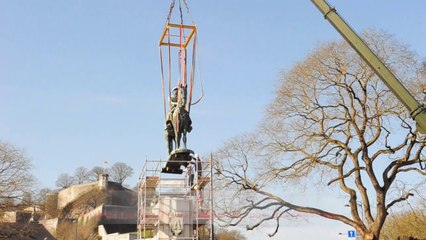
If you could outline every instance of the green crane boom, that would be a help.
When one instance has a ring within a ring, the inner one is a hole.
[[[417,122],[417,130],[421,133],[426,134],[426,109],[424,105],[419,103],[410,93],[398,79],[394,74],[378,57],[347,23],[343,19],[334,8],[330,6],[326,0],[311,0],[314,5],[321,11],[324,16],[342,36],[363,59],[374,71],[394,94],[405,106],[410,111],[411,117]]]

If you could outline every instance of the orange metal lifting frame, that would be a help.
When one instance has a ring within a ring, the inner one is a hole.
[[[183,29],[187,29],[191,30],[188,36],[185,40],[183,44],[183,47],[186,48],[189,44],[196,33],[196,26],[194,25],[185,25],[179,24],[167,23],[164,29],[161,37],[159,41],[159,46],[164,46],[179,47],[179,49],[182,45],[179,43],[170,42],[166,40],[166,36],[170,35],[170,33],[172,29],[176,29],[180,30],[181,28]]]

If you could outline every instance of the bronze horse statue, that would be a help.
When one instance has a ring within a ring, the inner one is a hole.
[[[175,149],[180,149],[180,144],[182,139],[184,145],[184,149],[188,148],[186,144],[187,140],[186,134],[192,131],[192,121],[190,117],[189,113],[186,108],[187,98],[187,86],[181,86],[173,91],[175,95],[171,97],[172,104],[172,108],[169,115],[169,118],[166,123],[166,136],[168,144],[169,154],[170,154],[172,149],[173,139],[175,143]]]
[[[165,132],[169,156],[166,165],[162,169],[162,173],[178,174],[182,174],[181,166],[186,166],[191,157],[194,152],[192,150],[188,149],[186,144],[187,140],[186,136],[188,132],[191,132],[192,128],[192,122],[189,113],[189,104],[187,104],[187,90],[186,86],[181,85],[174,89],[170,97],[170,109],[169,114],[166,120],[166,125]],[[183,148],[181,148],[181,140],[183,140]]]

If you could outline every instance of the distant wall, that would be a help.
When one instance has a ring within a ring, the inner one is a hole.
[[[59,190],[58,197],[58,209],[62,209],[64,207],[70,202],[74,200],[80,196],[88,192],[93,189],[98,187],[98,182],[94,182],[92,183],[82,184],[71,186],[67,188],[60,191]]]
[[[44,220],[40,221],[40,222],[51,235],[56,236],[56,231],[58,224],[58,218],[53,218],[55,219]]]
[[[136,240],[137,238],[137,234],[129,233],[125,233],[121,234],[117,233],[112,233],[114,234],[109,234],[103,237],[102,236],[102,240]]]
[[[102,240],[133,240],[137,239],[137,234],[135,233],[122,233],[124,234],[115,233],[107,234],[107,233],[103,225],[99,225],[98,228],[98,235],[102,237]]]
[[[124,206],[110,205],[101,205],[84,215],[78,218],[78,222],[85,223],[95,218],[99,218],[102,224],[135,224],[137,221],[137,208],[135,207]]]
[[[17,215],[16,217],[17,213],[15,212],[5,212],[3,216],[3,217],[2,221],[8,223],[15,223],[16,221]]]
[[[33,213],[26,212],[15,211],[11,212],[5,212],[3,216],[3,222],[10,223],[27,223],[30,221],[32,214]],[[35,220],[41,219],[40,218],[41,215],[36,213],[35,216]]]
[[[112,205],[103,205],[102,214],[102,218],[101,222],[104,224],[133,224],[137,222],[137,207],[122,206]]]

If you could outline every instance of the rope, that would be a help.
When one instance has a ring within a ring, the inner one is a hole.
[[[174,6],[175,6],[175,0],[172,0],[172,2],[170,6],[169,12],[167,18],[167,23],[171,22],[170,21]]]
[[[167,120],[166,105],[165,89],[164,72],[163,66],[162,49],[160,45],[159,50],[160,60],[161,74],[162,92],[163,102],[164,120],[165,121]]]
[[[198,74],[200,74],[199,67],[197,64],[198,49],[196,31],[194,37],[192,60],[189,79],[190,90],[189,91],[189,99],[187,99],[187,92],[181,94],[182,87],[185,87],[185,91],[187,91],[187,82],[188,78],[187,69],[187,62],[186,49],[184,48],[185,34],[185,30],[182,26],[184,23],[183,9],[182,4],[186,9],[187,14],[195,27],[195,23],[191,14],[188,4],[186,0],[178,0],[179,7],[180,23],[179,41],[180,41],[178,60],[178,72],[179,72],[177,100],[181,99],[181,97],[185,97],[184,102],[184,108],[190,111],[191,105],[194,105],[201,101],[204,96],[203,84],[200,76],[201,96],[196,102],[192,101],[194,90],[196,66],[198,69]],[[172,64],[171,39],[172,35],[169,29],[167,30],[168,52],[168,59],[167,57],[168,65],[168,91],[169,111],[172,107],[171,99],[173,86],[172,77]],[[160,53],[161,77],[164,117],[166,121],[168,117],[167,115],[166,98],[166,83],[164,71],[164,62],[162,49],[160,45],[159,55]],[[168,12],[166,25],[170,23],[176,2],[176,0],[172,0],[170,6],[169,12]],[[179,118],[177,121],[177,129],[179,132]],[[178,105],[175,107],[182,107]],[[185,96],[181,95],[185,93]]]
[[[180,64],[181,78],[178,82],[178,104],[177,108],[181,108],[182,101],[181,103],[180,101],[182,100],[181,91],[181,84],[184,89],[186,86],[186,78],[185,74],[186,70],[186,65],[185,58],[184,53],[185,55],[183,44],[184,39],[183,38],[183,28],[184,27],[180,26],[180,52],[179,50],[180,56],[179,54],[180,59],[179,60]],[[179,132],[180,130],[180,122],[179,115],[176,120],[176,131]],[[181,23],[183,20],[181,8],[181,4],[179,7],[181,15]],[[179,0],[179,5],[180,3],[180,1]]]
[[[180,55],[181,73],[181,80],[184,87],[186,86],[186,62],[184,44],[184,38],[183,33],[184,35],[182,24],[180,27]]]
[[[195,23],[191,14],[186,0],[183,0],[185,6],[188,14],[190,17],[193,24],[194,26],[195,24]]]
[[[201,96],[191,105],[195,105],[197,104],[202,100],[204,96],[204,92],[203,83],[201,75],[199,59],[198,54],[198,44],[197,44],[195,49],[196,55],[196,63],[198,75],[199,82],[200,80]],[[198,42],[197,38],[194,38],[194,43]]]
[[[176,0],[172,0],[169,11],[167,18],[167,23],[169,23],[170,22],[173,11],[175,4]],[[186,11],[190,17],[192,23],[193,23],[194,26],[195,24],[194,20],[190,12],[190,10],[186,0],[182,0],[186,9]],[[180,14],[181,24],[183,24],[183,14],[181,5],[181,0],[179,0],[179,8]]]
[[[193,49],[192,56],[192,60],[190,76],[190,91],[189,98],[188,109],[188,113],[190,113],[190,111],[192,100],[193,93],[194,79],[194,69],[195,65],[196,45],[196,33],[195,31],[194,38]]]
[[[172,90],[171,83],[172,85],[171,72],[171,54],[170,37],[170,31],[168,31],[168,80],[169,96],[169,109],[171,109],[171,103],[170,99]]]
[[[181,85],[179,80],[178,83],[177,98],[175,110],[176,112],[180,107],[179,103],[181,96],[180,97],[181,91]],[[176,122],[175,131],[178,132],[180,131],[180,127],[179,129],[180,124],[179,117],[179,113],[177,116]],[[177,135],[175,135],[175,138],[177,138]]]
[[[183,26],[183,15],[182,11],[181,0],[179,0],[179,5],[180,17],[181,23]]]

